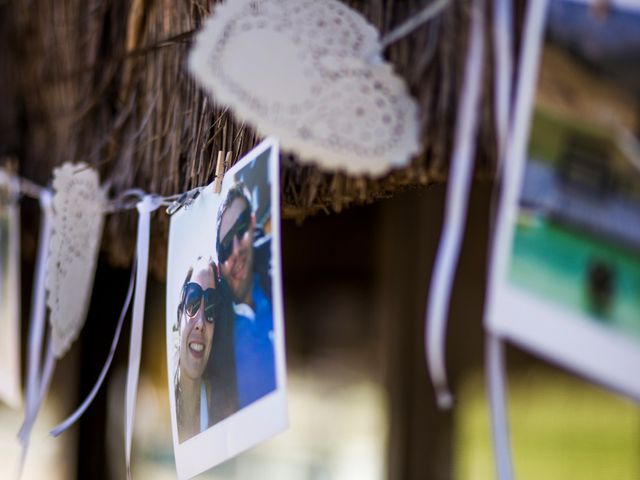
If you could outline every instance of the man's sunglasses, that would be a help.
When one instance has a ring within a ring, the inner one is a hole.
[[[183,288],[183,293],[182,297],[184,310],[189,317],[194,317],[198,312],[204,296],[204,318],[209,323],[214,324],[219,308],[219,298],[214,288],[209,288],[203,291],[202,287],[198,283],[188,282]]]
[[[223,263],[231,256],[233,249],[233,241],[235,237],[239,241],[242,239],[249,229],[251,224],[251,210],[248,206],[239,216],[235,223],[218,245],[218,254],[219,262]]]

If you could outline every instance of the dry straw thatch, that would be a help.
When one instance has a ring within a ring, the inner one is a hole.
[[[233,163],[258,141],[254,130],[235,120],[230,112],[215,104],[200,90],[186,72],[186,58],[194,31],[200,26],[216,2],[152,0],[15,0],[0,5],[0,38],[9,48],[0,59],[0,101],[6,106],[0,114],[0,153],[18,156],[21,174],[44,185],[50,180],[52,168],[65,161],[84,161],[96,165],[114,193],[133,187],[169,195],[213,180],[217,152],[231,150]],[[442,181],[446,177],[466,43],[469,1],[454,0],[442,15],[387,49],[388,58],[407,81],[413,94],[418,98],[424,114],[424,152],[407,168],[377,180],[323,172],[314,167],[298,165],[294,157],[284,155],[281,168],[283,217],[300,219],[317,211],[339,211],[350,204],[368,202],[406,188]],[[432,0],[364,0],[350,3],[384,33]],[[114,264],[128,264],[133,250],[135,215],[118,213],[108,220],[104,244]],[[484,98],[481,125],[481,159],[489,159],[493,141],[490,99]],[[167,216],[157,215],[154,227],[158,245],[166,245]],[[164,252],[156,247],[152,268],[160,274],[164,264]],[[490,162],[485,160],[480,170],[490,172]]]

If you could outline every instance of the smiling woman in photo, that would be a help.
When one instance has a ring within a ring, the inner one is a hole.
[[[237,409],[234,378],[235,374],[233,344],[233,325],[231,314],[231,303],[219,287],[218,272],[215,263],[200,257],[188,271],[181,290],[175,329],[179,339],[177,346],[174,381],[179,441],[182,442],[205,430]]]

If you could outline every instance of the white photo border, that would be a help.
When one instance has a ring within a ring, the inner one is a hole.
[[[5,225],[0,254],[7,257],[1,260],[3,269],[0,273],[0,300],[1,304],[0,330],[0,400],[13,409],[19,409],[23,403],[21,387],[20,340],[21,295],[20,290],[21,279],[20,250],[20,205],[17,198],[11,198],[12,193],[1,200]],[[15,190],[16,177],[11,177],[4,169],[0,169],[0,185],[9,192]]]
[[[504,163],[503,192],[500,202],[489,279],[485,326],[489,332],[622,394],[640,401],[640,376],[637,371],[640,364],[640,342],[635,342],[624,335],[590,321],[585,321],[581,315],[531,294],[507,282],[507,269],[511,255],[519,197],[522,187],[533,104],[536,93],[542,45],[544,41],[548,2],[557,0],[537,0],[531,3],[525,26],[523,43],[516,94],[513,129],[509,138],[505,158],[511,159]],[[630,0],[615,0],[610,3],[615,6],[640,12],[640,4]],[[589,0],[559,0],[565,2],[588,4]]]
[[[281,263],[279,145],[275,138],[268,137],[225,173],[221,191],[226,191],[228,185],[234,182],[234,174],[264,153],[270,151],[268,173],[270,181],[271,225],[272,290],[276,379],[276,389],[195,436],[181,443],[178,442],[178,433],[172,369],[168,367],[169,394],[174,451],[178,478],[191,478],[256,445],[288,428],[284,327],[284,318]],[[177,230],[173,225],[185,211],[208,213],[211,219],[210,230],[214,232],[215,216],[211,216],[211,204],[219,205],[222,200],[221,195],[213,192],[213,184],[209,184],[187,210],[179,211],[174,215],[169,235],[169,257],[172,253],[171,245]],[[172,320],[177,308],[175,295],[176,285],[169,284],[170,280],[183,281],[182,273],[172,271],[174,264],[170,256],[167,267],[167,297],[166,312],[167,364],[171,368],[172,348]],[[192,251],[190,257],[194,259]]]

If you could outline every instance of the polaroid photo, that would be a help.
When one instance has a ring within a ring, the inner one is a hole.
[[[285,430],[289,424],[287,414],[280,242],[279,163],[278,142],[268,138],[225,173],[220,193],[215,193],[213,183],[206,187],[193,203],[180,209],[171,217],[168,256],[166,316],[168,376],[175,458],[179,478],[190,478]]]
[[[20,385],[20,243],[20,212],[18,200],[11,183],[15,180],[4,169],[0,169],[0,399],[13,408],[19,408],[22,400]]]
[[[628,1],[611,1],[601,5],[583,0],[534,1],[527,19],[513,126],[508,146],[503,189],[491,268],[486,325],[491,332],[616,391],[640,400],[640,3]]]

